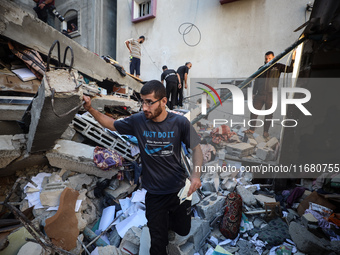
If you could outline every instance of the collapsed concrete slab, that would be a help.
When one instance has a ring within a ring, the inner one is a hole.
[[[241,157],[245,157],[251,155],[254,151],[254,147],[251,145],[247,143],[237,143],[235,144],[228,144],[226,148],[227,149],[227,153],[233,156]]]
[[[92,98],[91,101],[91,106],[100,111],[103,110],[105,106],[122,106],[131,107],[132,111],[137,112],[139,111],[139,108],[137,104],[137,101],[126,99],[128,98],[123,98],[116,96],[104,95],[106,96],[97,96]]]
[[[29,13],[24,11],[16,4],[11,1],[0,1],[0,34],[15,41],[46,55],[47,55],[52,44],[55,40],[59,40],[61,48],[61,52],[63,52],[67,46],[71,46],[74,53],[74,68],[99,81],[110,80],[120,85],[125,85],[139,92],[142,86],[142,84],[129,76],[123,77],[115,67],[107,63],[97,55],[90,51],[73,40],[67,37],[47,24],[39,20]],[[56,50],[52,54],[52,58],[57,59]],[[70,64],[69,60],[67,59],[66,64]]]
[[[12,142],[13,136],[9,135],[2,135],[4,136],[0,136],[0,169],[5,167],[10,164],[10,163],[21,155],[21,151],[17,148],[15,148]]]
[[[93,161],[93,155],[94,147],[88,145],[82,144],[67,140],[58,140],[57,143],[53,149],[47,152],[46,156],[51,166],[57,167],[59,168],[86,174],[93,175],[110,179],[117,174],[118,170],[104,171],[96,167]]]
[[[59,139],[73,119],[82,101],[82,89],[77,90],[75,89],[77,85],[67,70],[56,70],[46,73],[36,96],[33,100],[31,111],[31,122],[29,128],[27,147],[28,152],[36,152],[50,150],[54,145],[56,140]]]

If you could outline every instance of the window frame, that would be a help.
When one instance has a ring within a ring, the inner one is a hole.
[[[131,23],[136,23],[147,20],[152,19],[156,17],[156,14],[157,0],[132,0],[131,20],[133,22]],[[140,9],[139,5],[147,2],[150,2],[150,13],[144,16],[139,16]],[[136,9],[137,8],[139,9]]]

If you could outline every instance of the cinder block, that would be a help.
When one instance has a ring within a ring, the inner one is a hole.
[[[228,154],[233,155],[231,156],[244,157],[251,155],[254,151],[254,147],[251,145],[247,143],[239,143],[235,144],[228,144],[227,146],[227,150]]]
[[[56,71],[46,72],[38,91],[32,102],[31,115],[31,121],[28,134],[27,149],[29,153],[50,150],[54,145],[56,140],[59,139],[68,126],[68,125],[72,120],[78,109],[74,108],[82,103],[82,92],[80,88],[78,91],[75,90],[76,84],[71,77],[68,71],[64,70],[54,70]],[[63,117],[61,115],[73,109],[75,109]],[[55,89],[54,96],[50,89]],[[54,99],[54,103],[52,107],[52,97]],[[55,113],[59,115],[58,117]]]
[[[256,156],[260,159],[264,161],[269,161],[274,160],[275,156],[275,154],[273,150],[269,148],[264,147],[262,148],[257,148],[256,152]]]
[[[203,178],[202,179],[202,190],[207,191],[216,192],[218,191],[219,183],[219,177],[217,172],[213,172],[205,174]]]
[[[277,138],[276,137],[272,137],[266,144],[266,147],[273,149],[275,149],[276,146],[279,142]]]
[[[210,229],[209,222],[201,219],[193,218],[191,222],[191,228],[189,234],[186,236],[180,236],[176,234],[175,240],[169,242],[168,249],[169,247],[169,254],[174,255],[192,255],[196,252],[198,252],[205,242],[205,240],[210,234]]]
[[[46,156],[51,166],[57,167],[63,169],[93,175],[110,179],[117,174],[118,170],[103,171],[99,168],[97,168],[93,161],[93,157],[94,147],[85,144],[77,143],[72,141],[66,140],[58,140],[54,148],[46,153]]]
[[[64,183],[47,183],[43,188],[43,189],[40,194],[40,200],[42,205],[47,206],[53,206],[54,207],[59,205],[60,200],[60,196],[63,191],[66,187],[66,184]]]
[[[213,194],[203,199],[197,206],[197,211],[200,217],[210,222],[215,218],[217,213],[221,212],[223,206],[225,201],[225,197],[223,196],[219,196],[215,194]]]
[[[4,136],[0,136],[0,168],[4,168],[14,160],[19,157],[20,157],[21,153],[19,149],[14,147],[13,143],[12,142],[13,136],[9,135],[2,135]]]
[[[131,156],[131,150],[130,146],[116,138],[106,132],[101,128],[91,123],[87,120],[83,118],[79,115],[76,115],[72,122],[73,128],[79,132],[93,141],[105,147],[106,148],[111,149],[115,151],[120,155],[126,159],[130,161],[135,161],[139,155]]]

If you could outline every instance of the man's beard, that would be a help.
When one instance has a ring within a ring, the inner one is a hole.
[[[152,120],[158,117],[162,112],[162,108],[160,102],[158,106],[155,110],[153,114],[151,112],[145,111],[144,112],[146,118]]]

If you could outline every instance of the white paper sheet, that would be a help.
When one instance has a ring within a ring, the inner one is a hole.
[[[141,210],[138,210],[136,213],[130,216],[121,222],[116,225],[116,227],[117,231],[121,238],[123,238],[125,234],[128,230],[130,228],[133,226],[137,226],[136,227],[145,225],[147,222],[147,220],[145,216],[145,211]]]
[[[114,218],[115,214],[115,206],[110,206],[106,208],[103,211],[98,230],[104,231],[112,222]]]
[[[123,199],[119,199],[119,202],[121,206],[123,212],[126,213],[126,212],[131,205],[131,201],[130,198],[127,198]]]
[[[145,196],[147,191],[144,189],[140,190],[138,190],[134,192],[133,191],[131,202],[140,202],[145,203]]]

